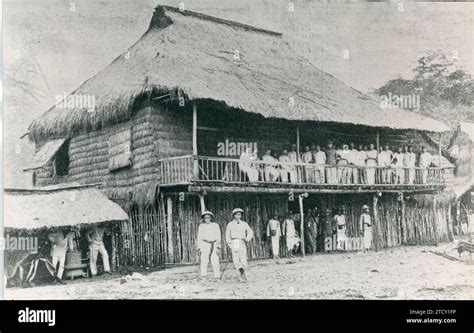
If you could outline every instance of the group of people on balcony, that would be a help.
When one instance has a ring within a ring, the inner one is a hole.
[[[423,145],[418,157],[411,146],[398,147],[393,152],[388,145],[384,145],[378,152],[373,143],[367,146],[359,145],[357,149],[355,143],[344,144],[336,149],[333,142],[329,141],[325,150],[322,150],[320,145],[305,145],[303,153],[298,154],[296,145],[292,144],[290,150],[283,150],[278,158],[272,154],[271,149],[267,149],[261,159],[257,156],[257,152],[249,148],[240,156],[239,168],[247,177],[250,182],[262,181],[275,182],[330,184],[415,184],[416,166],[421,170],[416,183],[428,183],[429,168],[433,161],[433,157]]]

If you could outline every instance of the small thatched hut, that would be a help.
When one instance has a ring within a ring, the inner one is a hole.
[[[111,234],[103,239],[106,248],[111,257],[111,263],[112,269],[116,269],[119,264],[117,260],[119,250],[118,245],[119,232],[118,225],[128,221],[128,216],[120,206],[110,200],[98,189],[87,185],[67,184],[26,189],[4,189],[4,232],[6,236],[5,255],[7,278],[11,278],[23,260],[31,254],[40,251],[48,253],[51,245],[47,240],[48,234],[69,227],[77,227],[79,232],[85,233],[88,228],[98,224],[110,226]],[[78,256],[85,258],[87,253],[87,242],[83,242],[83,250],[78,249]],[[14,247],[10,246],[9,240],[15,242]]]
[[[295,143],[298,149],[313,142],[324,146],[329,139],[337,142],[399,146],[411,143],[417,151],[422,144],[444,161],[436,146],[424,139],[423,132],[438,133],[450,130],[445,124],[422,115],[397,109],[381,109],[378,102],[346,85],[329,74],[322,71],[294,52],[281,34],[197,13],[159,5],[152,18],[149,28],[139,40],[109,65],[74,91],[70,96],[78,98],[95,97],[95,108],[54,106],[29,126],[29,137],[36,143],[38,158],[30,169],[34,169],[38,185],[67,182],[101,183],[101,190],[129,212],[131,223],[122,225],[120,262],[126,265],[157,265],[180,262],[194,262],[196,257],[195,238],[201,210],[205,207],[213,211],[224,230],[232,209],[239,205],[257,235],[250,245],[250,257],[264,257],[269,254],[264,232],[269,216],[275,212],[283,215],[290,210],[299,211],[298,194],[309,193],[305,207],[318,206],[322,212],[343,206],[348,217],[348,231],[353,238],[359,236],[358,219],[363,204],[370,204],[375,218],[375,248],[405,244],[433,243],[450,239],[451,235],[443,208],[433,200],[428,205],[419,205],[415,196],[424,194],[433,197],[446,186],[448,171],[439,163],[430,170],[430,181],[421,181],[421,169],[413,184],[387,184],[378,179],[371,184],[353,183],[331,184],[312,181],[296,183],[249,181],[239,166],[238,153],[218,151],[222,144],[243,147],[249,143],[256,143],[260,152],[270,149],[280,151]],[[222,258],[230,255],[223,245]],[[304,170],[305,166],[297,164],[296,169]]]

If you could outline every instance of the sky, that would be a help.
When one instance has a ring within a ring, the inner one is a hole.
[[[156,4],[177,6],[182,2],[187,9],[280,32],[294,50],[322,69],[359,91],[368,92],[397,77],[410,78],[417,59],[427,52],[440,50],[453,58],[457,65],[474,74],[474,25],[473,21],[474,3],[405,3],[400,7],[399,2],[387,3],[344,3],[312,1],[252,0],[209,0],[191,1],[143,0],[139,1],[109,0],[4,0],[4,62],[5,68],[4,99],[4,118],[5,186],[25,186],[26,179],[21,172],[21,166],[33,156],[33,146],[20,136],[25,133],[30,122],[49,108],[55,102],[55,96],[70,92],[107,65],[137,40],[147,28]]]

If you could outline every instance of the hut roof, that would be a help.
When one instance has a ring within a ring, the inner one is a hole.
[[[280,33],[265,30],[189,11],[183,11],[167,6],[157,6],[148,30],[136,43],[95,76],[85,82],[67,98],[67,109],[55,105],[29,126],[30,139],[36,140],[59,135],[67,135],[84,128],[96,128],[110,122],[130,118],[135,99],[151,94],[157,96],[182,94],[188,100],[215,100],[229,107],[257,113],[265,117],[292,120],[345,123],[399,129],[412,129],[435,132],[448,131],[449,127],[438,121],[420,114],[399,109],[380,108],[380,102],[346,85],[331,75],[320,70],[294,51]],[[91,96],[95,96],[95,111],[91,112],[90,107],[75,103]]]
[[[5,189],[4,194],[4,228],[28,230],[92,224],[104,222],[128,220],[128,216],[120,206],[110,200],[97,189],[90,186],[77,186],[75,185],[61,186],[57,186],[29,189]]]
[[[56,153],[61,147],[66,140],[65,137],[61,139],[56,139],[50,140],[44,143],[41,147],[35,154],[35,160],[30,163],[23,169],[25,171],[32,170],[43,167],[46,164],[53,158]]]

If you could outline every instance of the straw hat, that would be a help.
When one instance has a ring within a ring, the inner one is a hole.
[[[204,211],[201,215],[202,219],[203,218],[207,215],[212,216],[210,217],[214,217],[214,214],[212,212],[208,211]]]
[[[237,213],[239,212],[243,214],[245,212],[240,208],[235,208],[232,212],[232,216],[233,216]]]

